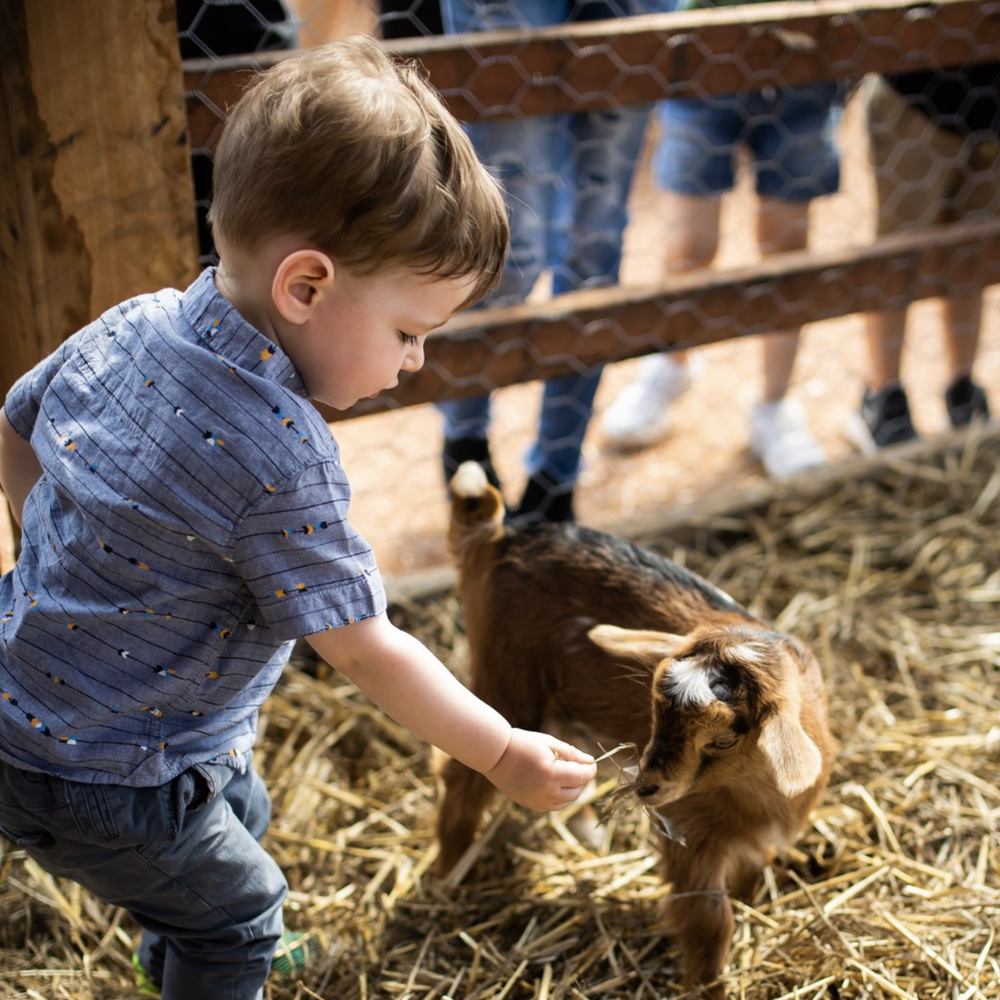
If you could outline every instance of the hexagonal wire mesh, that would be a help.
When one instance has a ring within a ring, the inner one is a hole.
[[[957,1],[909,8],[904,2],[741,5],[718,11],[672,9],[705,6],[690,0],[625,0],[494,4],[449,0],[385,0],[377,10],[361,0],[180,0],[177,19],[185,64],[204,260],[211,260],[211,241],[202,217],[211,199],[211,151],[239,82],[288,51],[357,32],[377,32],[400,56],[417,58],[508,188],[514,243],[500,305],[522,304],[512,310],[466,313],[446,336],[431,338],[424,372],[406,379],[394,396],[330,419],[363,415],[335,426],[355,488],[354,519],[375,545],[384,569],[394,574],[443,561],[442,414],[427,402],[459,397],[446,414],[449,437],[488,436],[510,502],[516,501],[529,469],[572,480],[584,432],[576,516],[607,526],[763,477],[762,468],[744,449],[758,431],[750,413],[764,397],[797,399],[828,458],[847,454],[840,428],[857,409],[862,381],[879,375],[867,362],[860,312],[890,308],[884,351],[901,346],[901,310],[930,296],[951,295],[940,326],[921,304],[910,310],[914,361],[904,360],[904,378],[920,387],[911,409],[921,430],[947,428],[941,397],[954,358],[940,347],[945,326],[974,342],[980,289],[1000,279],[997,229],[996,59],[1000,58],[1000,4]],[[978,380],[1000,384],[994,322],[987,322],[980,347]],[[682,367],[658,360],[609,365],[597,393],[594,420],[589,402],[602,364],[654,353],[667,345]],[[935,69],[889,88],[876,74]],[[558,377],[539,400],[542,377]],[[986,295],[987,318],[996,316],[994,297]],[[484,394],[495,389],[488,423]],[[744,338],[778,330],[786,337]]]

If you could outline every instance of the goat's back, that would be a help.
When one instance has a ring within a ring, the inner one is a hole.
[[[653,629],[685,635],[708,618],[718,623],[751,623],[757,620],[716,587],[670,559],[610,534],[582,526],[544,524],[493,531],[465,528],[458,539],[453,531],[452,547],[459,569],[459,584],[470,647],[470,679],[475,689],[522,726],[537,726],[548,719],[572,719],[607,737],[641,744],[649,732],[649,670],[618,662],[587,638],[589,629],[604,621],[626,628]],[[615,699],[608,699],[610,682],[616,682]],[[512,662],[518,665],[516,672],[507,669]]]

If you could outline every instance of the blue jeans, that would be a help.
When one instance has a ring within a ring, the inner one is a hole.
[[[197,765],[165,786],[146,788],[78,783],[35,772],[23,771],[0,761],[0,830],[53,875],[73,879],[102,901],[125,908],[142,928],[139,956],[145,970],[162,985],[165,1000],[259,1000],[283,927],[281,912],[288,886],[277,865],[258,843],[271,817],[267,791],[249,762],[243,773],[221,765]]]
[[[811,85],[735,93],[703,98],[666,100],[656,104],[661,136],[653,157],[653,172],[658,188],[692,196],[711,196],[730,190],[735,184],[735,148],[743,144],[752,154],[758,195],[789,202],[805,202],[835,192],[839,184],[839,156],[834,137],[838,91],[837,82],[828,82]]]
[[[552,268],[554,294],[618,282],[629,190],[650,108],[645,106],[529,117],[469,125],[468,132],[480,157],[503,183],[507,196],[512,242],[500,288],[488,305],[506,305],[523,301],[545,269]],[[556,483],[574,483],[579,473],[581,450],[601,372],[580,366],[580,372],[546,381],[537,437],[527,459],[529,473],[543,472]],[[470,32],[610,18],[655,9],[649,0],[528,0],[516,3],[485,0],[441,0],[446,32]],[[440,402],[446,439],[487,437],[490,421],[490,396]]]

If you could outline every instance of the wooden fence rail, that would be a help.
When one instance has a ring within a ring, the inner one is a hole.
[[[936,3],[914,5],[910,0],[817,0],[813,3],[787,2],[634,17],[521,30],[408,39],[385,43],[394,54],[420,61],[456,116],[466,122],[651,102],[661,98],[720,93],[783,84],[798,84],[884,72],[975,63],[1000,56],[1000,3],[995,0],[940,0]],[[224,109],[235,103],[250,76],[288,55],[271,51],[247,59],[189,60],[184,63],[192,147],[213,147],[221,127]]]
[[[282,54],[212,62],[179,62],[173,0],[8,0],[0,5],[0,217],[0,390],[82,324],[119,300],[166,285],[184,286],[197,272],[194,196],[186,160],[188,147],[211,147],[246,78]],[[648,102],[658,98],[1000,59],[1000,0],[944,0],[916,5],[907,0],[819,0],[631,18],[522,31],[411,39],[386,44],[399,55],[419,59],[456,114],[468,121]],[[461,395],[647,352],[663,346],[700,343],[883,306],[887,287],[908,299],[947,294],[955,281],[982,286],[998,281],[999,237],[995,226],[952,228],[830,255],[790,255],[735,272],[686,275],[661,286],[580,292],[545,303],[466,316],[429,342],[427,367],[373,407],[398,406]]]
[[[330,421],[406,405],[479,394],[487,389],[556,376],[666,348],[690,347],[856,313],[903,306],[921,299],[946,296],[953,290],[1000,283],[1000,220],[987,223],[942,226],[884,238],[864,247],[823,253],[805,251],[772,257],[752,266],[733,270],[689,272],[655,286],[596,289],[569,293],[544,303],[466,313],[426,341],[426,364],[420,372],[402,376],[396,390],[358,404],[347,414],[328,411]]]

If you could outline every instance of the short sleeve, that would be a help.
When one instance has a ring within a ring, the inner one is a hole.
[[[83,330],[67,340],[54,352],[17,380],[8,392],[4,405],[5,413],[11,425],[22,438],[30,438],[39,414],[43,395],[50,384],[87,331]]]
[[[255,505],[241,523],[232,551],[236,568],[256,600],[261,616],[279,639],[297,638],[379,614],[386,609],[385,592],[371,548],[347,521],[351,490],[338,461],[328,460],[309,466]]]

